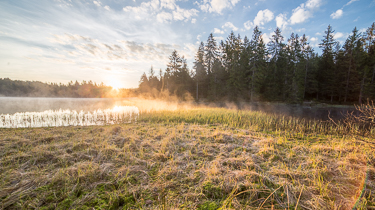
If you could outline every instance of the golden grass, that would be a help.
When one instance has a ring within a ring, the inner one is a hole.
[[[335,135],[328,132],[324,135],[310,128],[280,128],[281,122],[275,123],[275,119],[249,113],[218,109],[200,109],[179,111],[161,111],[141,115],[138,123],[102,126],[15,129],[1,129],[0,136],[0,194],[1,208],[8,209],[201,209],[350,209],[354,206],[371,209],[375,205],[373,148],[369,145],[355,141],[356,136],[339,133]],[[359,202],[356,204],[364,185],[367,170],[370,171],[365,190]],[[298,125],[295,121],[289,119],[283,124]],[[260,121],[257,126],[255,120]]]

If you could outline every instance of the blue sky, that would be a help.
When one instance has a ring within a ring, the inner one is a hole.
[[[258,25],[264,34],[263,39],[267,42],[278,25],[286,41],[292,32],[307,35],[310,43],[320,55],[318,46],[328,25],[332,26],[335,31],[335,38],[342,43],[346,39],[355,26],[361,31],[365,31],[375,20],[375,0],[347,0],[331,1],[316,0],[298,1],[274,0],[198,0],[194,1],[178,0],[72,0],[0,0],[0,78],[8,77],[12,79],[64,83],[71,81],[91,80],[98,83],[103,82],[109,85],[127,88],[137,87],[141,74],[149,71],[151,65],[157,70],[165,70],[169,55],[175,49],[188,60],[189,69],[193,66],[194,56],[200,42],[206,41],[209,34],[213,33],[217,41],[224,40],[232,30],[237,34],[251,38],[254,26]]]

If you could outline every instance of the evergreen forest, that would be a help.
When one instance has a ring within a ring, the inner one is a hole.
[[[142,73],[139,84],[139,92],[152,97],[156,97],[164,92],[173,94],[183,99],[193,98],[197,100],[212,101],[228,100],[235,101],[241,100],[246,101],[280,101],[290,103],[300,103],[304,101],[316,101],[345,104],[361,103],[375,99],[375,21],[366,31],[362,33],[355,27],[342,45],[334,37],[334,30],[330,24],[326,29],[319,45],[322,52],[319,56],[310,45],[306,36],[293,33],[288,37],[283,37],[280,29],[276,28],[273,35],[268,43],[264,42],[260,28],[256,26],[251,37],[236,35],[232,31],[225,41],[217,42],[211,32],[206,43],[201,42],[196,54],[193,68],[189,69],[185,58],[179,55],[176,50],[170,55],[166,70],[156,73],[152,66],[148,74]]]
[[[81,83],[77,81],[73,82],[74,81],[69,82],[67,85],[63,84],[51,83],[45,83],[37,81],[28,81],[12,80],[8,78],[0,78],[0,96],[25,97],[61,97],[84,98],[100,98],[123,97],[129,97],[134,96],[135,92],[133,89],[121,89],[114,92],[112,87],[102,84],[97,84],[91,81],[82,81]]]

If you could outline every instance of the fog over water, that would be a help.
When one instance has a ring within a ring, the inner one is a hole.
[[[71,126],[80,126],[99,125],[134,122],[136,121],[139,114],[138,108],[134,106],[122,106],[122,100],[108,99],[95,99],[51,98],[9,98],[0,98],[0,128],[40,127]]]
[[[111,109],[116,106],[123,106],[123,99],[97,98],[49,98],[15,97],[0,97],[0,114],[14,114],[18,112],[42,112],[48,110],[65,110],[67,109],[79,111],[94,111],[98,109]]]
[[[229,103],[204,104],[186,103],[170,102],[154,100],[146,100],[135,98],[114,99],[108,98],[40,98],[18,97],[0,97],[0,120],[2,121],[0,127],[31,127],[54,126],[85,125],[113,124],[128,121],[128,115],[132,118],[140,112],[154,110],[175,110],[184,108],[201,107],[222,107],[234,109],[260,111],[266,113],[297,117],[306,119],[327,120],[331,118],[335,120],[340,120],[349,112],[355,111],[355,109],[350,107],[339,107],[307,106],[270,103]]]

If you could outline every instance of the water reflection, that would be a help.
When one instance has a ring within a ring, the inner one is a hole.
[[[0,114],[0,128],[13,128],[36,127],[45,127],[68,126],[79,126],[100,125],[120,123],[128,123],[137,120],[139,113],[138,107],[133,106],[115,106],[110,109],[98,109],[91,112],[89,111],[79,111],[67,109],[65,110],[60,109],[58,110],[48,110],[40,112],[19,112],[12,114]]]
[[[0,114],[13,114],[19,112],[41,112],[49,110],[60,110],[58,109],[67,110],[65,109],[74,110],[81,110],[93,112],[98,109],[111,109],[116,106],[124,106],[129,105],[127,102],[132,98],[124,99],[98,98],[52,98],[14,97],[0,97]]]

